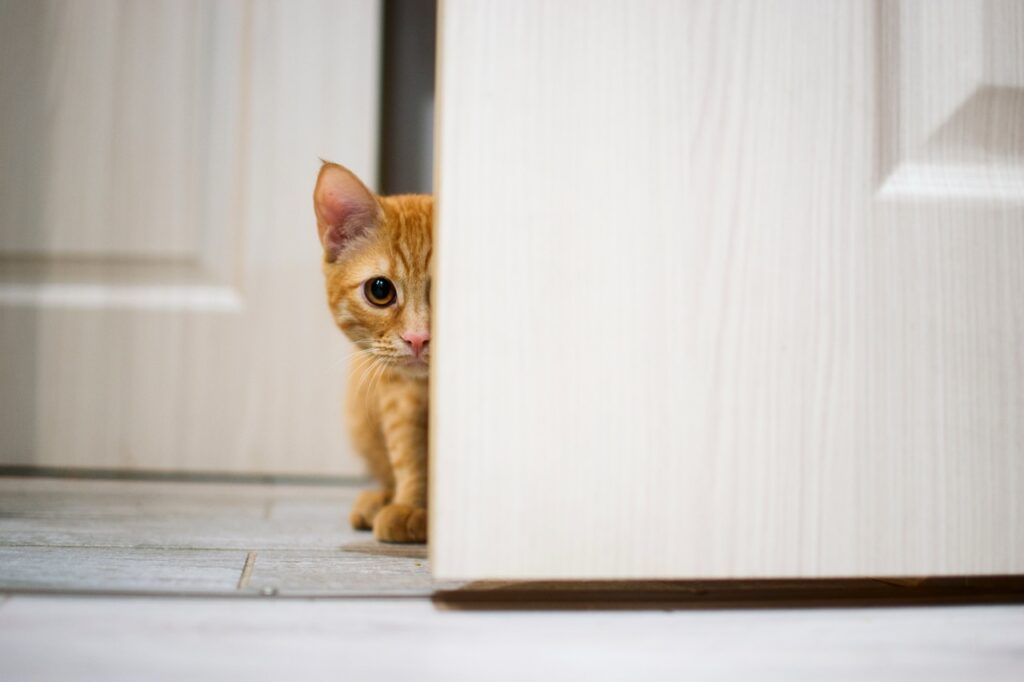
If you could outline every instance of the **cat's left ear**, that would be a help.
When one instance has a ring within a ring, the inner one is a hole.
[[[350,242],[375,226],[382,217],[382,209],[373,194],[351,171],[337,164],[325,162],[320,170],[314,192],[314,205],[319,235],[327,260],[332,263]]]

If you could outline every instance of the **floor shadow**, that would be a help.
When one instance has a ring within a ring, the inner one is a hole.
[[[965,604],[993,604],[1024,603],[1024,576],[984,576],[949,578],[898,579],[721,580],[711,581],[617,581],[471,582],[457,589],[439,590],[431,598],[438,609],[470,610],[663,610],[753,608],[878,607]]]
[[[373,541],[347,543],[341,547],[342,551],[376,556],[409,558],[427,561],[427,545],[409,544],[390,544]]]

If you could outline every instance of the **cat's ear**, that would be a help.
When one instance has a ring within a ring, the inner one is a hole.
[[[382,209],[371,191],[349,170],[337,164],[325,162],[320,169],[314,192],[314,205],[319,235],[327,260],[334,261],[342,250],[353,240],[375,226],[382,217]]]

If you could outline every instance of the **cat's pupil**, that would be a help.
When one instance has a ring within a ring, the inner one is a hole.
[[[373,283],[373,293],[375,298],[380,299],[386,299],[389,295],[391,286],[388,280],[381,278],[376,278]]]
[[[367,281],[366,288],[367,295],[371,302],[379,306],[384,306],[388,305],[394,300],[395,294],[394,286],[391,281],[383,277],[378,277]]]

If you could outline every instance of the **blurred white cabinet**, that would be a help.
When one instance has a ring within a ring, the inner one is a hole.
[[[586,2],[444,0],[440,18],[438,210],[432,427],[432,556],[434,573],[443,578],[657,578],[991,574],[1024,573],[1024,4],[1015,0]]]
[[[341,431],[340,402],[348,349],[326,312],[310,196],[320,156],[338,159],[370,179],[376,168],[380,9],[377,0],[240,1],[2,0],[0,12],[0,464],[263,473],[354,473],[360,470]]]

